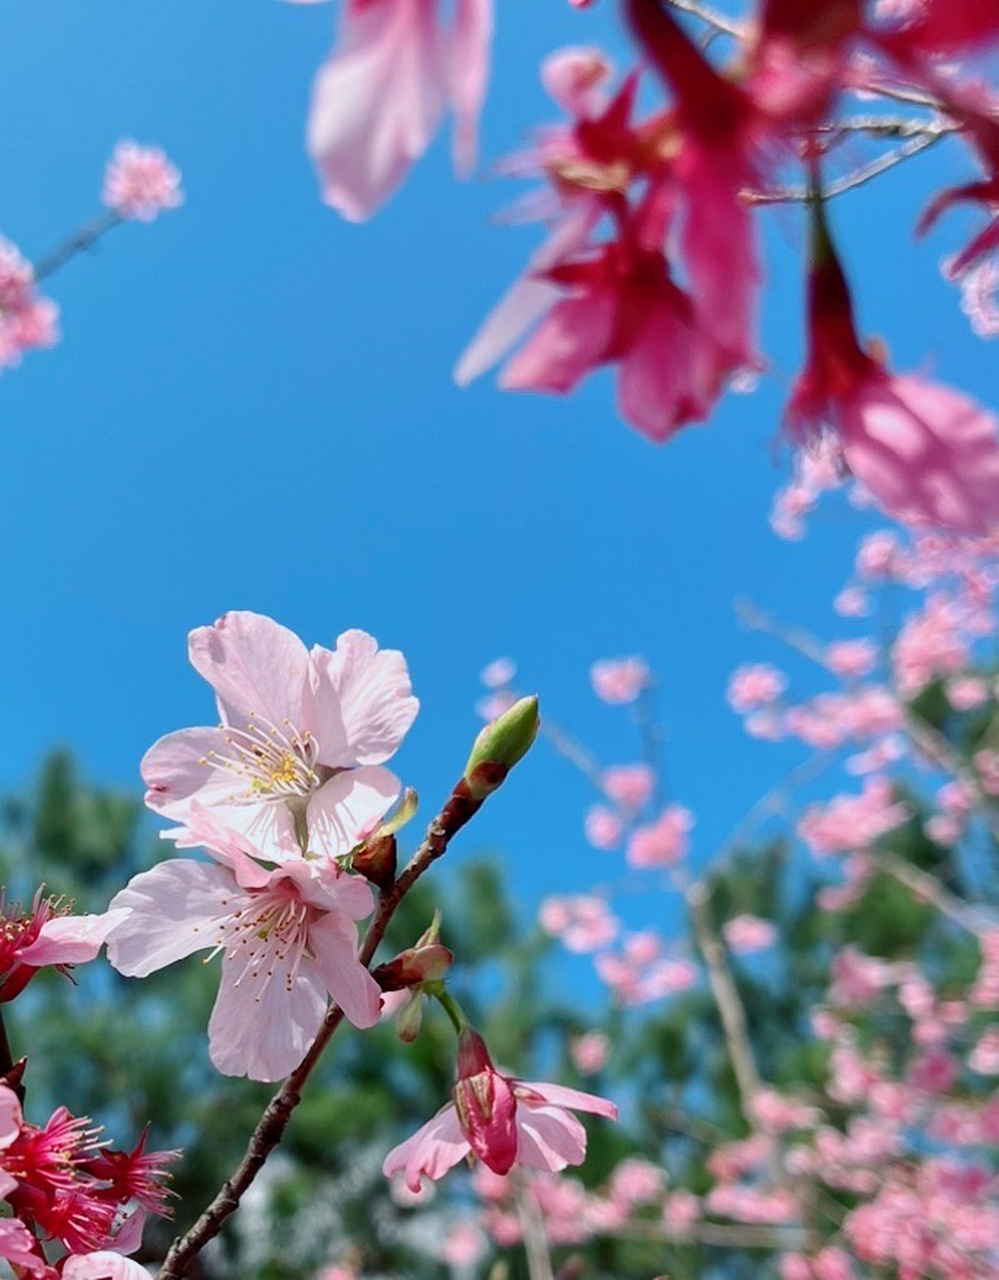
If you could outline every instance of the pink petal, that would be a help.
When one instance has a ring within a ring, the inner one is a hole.
[[[288,860],[266,878],[271,886],[283,879],[292,880],[298,895],[302,900],[325,911],[335,910],[352,920],[365,919],[374,910],[374,896],[370,883],[361,876],[343,872],[337,864],[326,860]]]
[[[400,796],[401,785],[392,773],[378,765],[344,771],[331,778],[308,800],[307,819],[310,841],[316,851],[335,857],[350,851],[368,834]]]
[[[151,1273],[133,1260],[113,1251],[100,1251],[84,1255],[77,1255],[67,1259],[62,1272],[63,1280],[151,1280]]]
[[[20,1132],[23,1124],[23,1116],[20,1103],[14,1091],[5,1085],[0,1085],[0,1151],[4,1150],[11,1145]]]
[[[364,5],[347,4],[341,18],[340,43],[315,80],[308,130],[307,147],[318,169],[325,201],[351,220],[365,220],[394,191],[415,159],[426,149],[439,123],[445,103],[446,77],[440,38],[431,7],[410,0],[368,0]]]
[[[555,1172],[568,1166],[582,1164],[586,1150],[586,1133],[581,1123],[571,1114],[556,1107],[534,1107],[521,1103],[517,1115],[518,1145],[517,1162],[531,1168]]]
[[[180,730],[161,737],[147,750],[140,764],[140,773],[148,789],[145,798],[147,805],[158,811],[169,811],[170,806],[198,795],[204,803],[210,803],[212,796],[222,799],[233,790],[232,776],[207,764],[212,751],[228,755],[224,733],[216,727],[197,727]]]
[[[142,977],[215,943],[214,922],[238,907],[239,890],[231,873],[225,867],[184,859],[171,859],[135,877],[111,901],[110,910],[129,908],[128,918],[114,929],[107,943],[108,960],[119,972],[132,977]]]
[[[490,46],[493,27],[492,0],[456,0],[454,22],[447,53],[451,100],[455,113],[453,149],[455,171],[461,176],[467,176],[475,165],[477,148],[477,125],[488,82]]]
[[[309,663],[308,652],[302,641],[291,631],[265,616],[246,611],[233,611],[224,615],[213,625],[196,629],[189,635],[189,654],[192,665],[212,685],[226,709],[235,713],[232,723],[241,723],[252,715],[265,718],[275,726],[282,727],[288,720],[299,731],[308,728]]]
[[[204,848],[215,860],[231,870],[239,887],[244,889],[265,887],[270,881],[273,875],[255,860],[264,856],[264,851],[251,842],[240,832],[224,825],[219,819],[217,809],[209,810],[193,799],[187,809],[184,825],[161,832],[161,837],[172,839],[178,848]]]
[[[327,1007],[325,985],[315,963],[307,956],[302,956],[296,975],[292,976],[295,947],[282,954],[275,948],[254,979],[244,955],[223,958],[222,979],[208,1027],[211,1062],[223,1074],[270,1082],[285,1078],[301,1061],[316,1036]]]
[[[967,534],[986,534],[999,524],[999,448],[996,417],[953,389],[910,375],[892,378],[871,377],[853,400],[844,406],[839,422],[844,456],[852,472],[863,482],[888,514],[903,522],[937,525]]]
[[[439,1178],[469,1153],[470,1146],[461,1130],[454,1105],[448,1104],[412,1136],[387,1154],[381,1169],[387,1178],[398,1172],[404,1172],[407,1186],[414,1193],[420,1190],[422,1173],[433,1179]]]
[[[561,1085],[544,1082],[532,1082],[516,1081],[516,1087],[528,1089],[556,1107],[565,1107],[602,1116],[615,1121],[618,1119],[618,1109],[613,1102],[598,1096]]]
[[[347,916],[337,912],[329,912],[309,927],[309,945],[314,954],[316,966],[330,995],[353,1025],[362,1028],[373,1026],[379,1019],[381,1007],[381,994],[379,986],[357,957],[357,927]]]
[[[338,637],[335,652],[319,649],[313,650],[313,662],[317,672],[317,713],[320,720],[321,762],[331,767],[380,764],[394,754],[414,720],[419,708],[418,700],[413,696],[404,654],[396,650],[380,650],[374,637],[360,630],[349,630]],[[335,753],[326,753],[322,727],[331,710],[335,709],[346,743]]]
[[[609,355],[618,309],[618,297],[609,289],[591,290],[580,296],[567,298],[556,303],[538,328],[525,344],[504,366],[499,385],[505,389],[531,390],[559,394],[569,393]]]
[[[537,320],[562,297],[562,289],[540,276],[560,260],[583,247],[599,217],[598,206],[588,204],[584,212],[568,218],[531,258],[525,274],[516,281],[482,323],[475,335],[458,360],[453,376],[458,386],[465,386],[501,359]]]
[[[125,908],[108,911],[99,915],[66,916],[52,918],[43,925],[36,940],[18,954],[20,961],[33,967],[85,963],[96,957],[110,932],[130,915],[129,911]]]
[[[38,1251],[37,1241],[25,1225],[15,1218],[0,1220],[0,1257],[17,1266],[26,1268],[31,1274],[42,1274],[50,1269]],[[81,1280],[82,1273],[77,1273],[75,1280]],[[73,1274],[69,1272],[70,1280],[74,1280]]]

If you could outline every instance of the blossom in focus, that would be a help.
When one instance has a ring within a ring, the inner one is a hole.
[[[29,910],[25,911],[17,904],[5,904],[0,898],[0,1003],[12,1000],[24,989],[40,968],[52,966],[65,973],[67,967],[94,960],[111,930],[126,917],[127,912],[122,911],[100,915],[72,915],[68,906],[59,899],[43,896],[41,887],[37,892]]]
[[[152,1280],[150,1272],[132,1259],[110,1250],[102,1250],[82,1255],[74,1255],[66,1259],[61,1274],[63,1280]]]
[[[771,947],[777,938],[776,926],[771,921],[748,914],[741,914],[725,922],[722,928],[724,938],[731,951],[737,954],[748,954]]]
[[[455,0],[450,21],[446,26],[439,0],[346,0],[341,12],[338,42],[314,81],[306,144],[318,171],[324,200],[351,221],[365,220],[394,193],[411,166],[429,146],[447,109],[454,114],[453,157],[458,174],[465,175],[475,166],[477,120],[486,91],[493,20],[491,0]]]
[[[112,900],[110,909],[128,908],[128,918],[113,930],[107,947],[110,964],[128,977],[143,977],[202,949],[223,955],[221,983],[208,1028],[211,1061],[220,1072],[268,1081],[281,1079],[297,1066],[316,1036],[331,996],[355,1026],[370,1027],[379,1019],[380,988],[357,958],[357,921],[372,913],[374,902],[369,884],[325,859],[291,859],[270,871],[260,864],[262,853],[237,832],[215,826],[206,812],[194,812],[190,827],[173,833],[180,843],[203,845],[212,856],[211,864],[176,857],[134,877]]]
[[[179,170],[171,163],[162,148],[141,146],[130,139],[118,142],[105,168],[102,202],[124,218],[151,222],[163,211],[179,207],[184,199]]]
[[[503,1076],[494,1067],[480,1035],[468,1027],[459,1036],[457,1079],[453,1091],[453,1100],[416,1133],[389,1153],[382,1166],[386,1177],[403,1170],[408,1187],[417,1190],[423,1174],[435,1180],[472,1152],[495,1174],[505,1175],[514,1165],[553,1172],[583,1162],[586,1149],[586,1132],[568,1108],[617,1119],[617,1107],[603,1098],[558,1085],[520,1081]]]
[[[35,287],[33,267],[10,241],[0,237],[0,368],[17,365],[25,351],[54,345],[58,340],[58,307],[49,299],[39,295]]]
[[[596,696],[608,704],[617,704],[633,702],[650,682],[650,673],[648,665],[644,659],[636,656],[616,659],[604,659],[593,663],[590,672],[591,682]]]
[[[374,638],[357,629],[340,634],[334,651],[315,645],[310,652],[296,635],[269,618],[250,612],[229,612],[211,626],[195,629],[189,636],[190,662],[216,691],[220,723],[213,727],[184,729],[162,737],[147,751],[141,765],[148,806],[180,822],[188,821],[194,804],[211,810],[223,824],[248,835],[262,856],[274,861],[301,855],[304,845],[332,857],[349,852],[397,800],[401,789],[395,776],[381,766],[396,750],[419,710],[402,653],[379,648]]]
[[[653,823],[636,827],[630,837],[626,853],[626,860],[630,866],[638,868],[649,868],[669,865],[683,859],[687,852],[687,836],[694,823],[694,817],[689,810],[679,805],[668,805]]]
[[[966,534],[983,535],[999,523],[999,447],[996,419],[958,391],[913,375],[895,375],[861,348],[856,335],[848,286],[833,248],[821,202],[813,203],[813,261],[809,284],[809,356],[794,387],[786,413],[791,435],[803,444],[821,437],[823,429],[832,430],[845,463],[889,515],[908,524],[934,525]]]

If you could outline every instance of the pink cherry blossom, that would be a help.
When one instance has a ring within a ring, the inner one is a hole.
[[[539,914],[539,922],[545,931],[560,938],[567,949],[579,953],[587,953],[607,946],[618,935],[619,921],[609,910],[605,899],[592,895],[575,895],[567,897],[553,896],[543,901]]]
[[[134,877],[112,900],[111,909],[128,908],[128,918],[111,932],[107,958],[125,976],[143,977],[201,949],[223,954],[221,984],[208,1028],[211,1061],[222,1073],[267,1081],[282,1079],[300,1062],[319,1029],[331,996],[354,1025],[367,1028],[379,1020],[380,988],[357,958],[357,924],[373,910],[373,896],[367,881],[345,873],[328,860],[290,859],[271,871],[260,864],[262,853],[237,832],[215,826],[204,811],[193,813],[190,828],[177,831],[178,844],[204,845],[214,860],[211,864],[176,857]]]
[[[787,677],[780,671],[768,663],[741,666],[734,671],[729,680],[726,693],[727,700],[734,711],[744,714],[762,707],[767,707],[778,700],[787,687]]]
[[[589,808],[584,817],[584,830],[587,841],[597,849],[610,850],[616,847],[622,839],[624,827],[621,818],[613,811],[602,805],[594,805]]]
[[[181,175],[161,148],[141,146],[130,140],[123,140],[118,143],[106,166],[102,196],[103,203],[126,219],[136,219],[147,222],[154,220],[160,212],[178,207],[182,204],[184,197],[181,187]]]
[[[617,704],[633,702],[650,681],[649,665],[641,657],[626,657],[615,659],[606,659],[595,662],[590,671],[592,685],[597,696],[606,703]]]
[[[597,1073],[605,1066],[610,1054],[610,1042],[603,1032],[594,1030],[572,1038],[569,1042],[569,1055],[573,1064],[581,1075],[591,1075]]]
[[[68,1258],[63,1267],[62,1273],[63,1280],[152,1280],[151,1273],[132,1259],[112,1251],[104,1250],[82,1255],[75,1255]]]
[[[466,1030],[459,1039],[459,1065],[453,1100],[416,1133],[389,1153],[382,1166],[386,1177],[403,1170],[408,1187],[418,1189],[423,1174],[435,1180],[473,1151],[493,1173],[505,1174],[515,1165],[554,1172],[584,1160],[586,1147],[586,1132],[568,1108],[617,1119],[617,1108],[607,1100],[563,1086],[514,1080],[496,1071],[483,1041],[474,1031]]]
[[[480,673],[480,680],[482,684],[491,689],[501,688],[510,684],[516,673],[516,665],[510,658],[500,657],[490,662]]]
[[[910,814],[904,804],[893,802],[891,784],[883,778],[870,778],[865,781],[861,795],[839,795],[824,805],[811,806],[799,822],[797,831],[816,855],[824,855],[864,850],[881,835],[906,821]]]
[[[830,670],[842,679],[853,681],[868,676],[876,664],[878,653],[877,647],[872,641],[865,639],[840,641],[828,646],[825,655],[825,660]]]
[[[621,1161],[614,1170],[609,1181],[609,1193],[612,1199],[629,1210],[637,1206],[657,1200],[665,1189],[665,1174],[661,1167],[641,1158],[631,1157]]]
[[[487,1244],[480,1227],[473,1221],[468,1220],[455,1223],[450,1227],[440,1250],[441,1259],[451,1267],[458,1268],[467,1268],[480,1262],[487,1250]]]
[[[980,677],[966,675],[949,679],[946,685],[946,693],[949,703],[955,710],[962,711],[970,710],[981,705],[989,699],[989,687],[987,681]]]
[[[665,808],[655,822],[635,829],[630,838],[627,849],[626,858],[629,865],[638,868],[647,868],[667,866],[682,860],[687,854],[687,836],[694,823],[693,813],[679,805],[670,805]]]
[[[700,1198],[681,1187],[667,1195],[662,1214],[665,1225],[672,1230],[684,1231],[694,1225],[702,1217],[702,1208]]]
[[[722,930],[726,943],[735,954],[750,954],[773,945],[777,937],[777,930],[772,921],[748,914],[741,914],[725,922]]]
[[[601,786],[606,795],[625,811],[635,811],[643,808],[652,795],[655,785],[655,772],[646,764],[635,764],[624,766],[615,766],[606,768],[601,775]]]
[[[66,967],[94,960],[111,930],[126,917],[126,912],[74,916],[61,900],[43,896],[39,888],[28,912],[16,904],[6,905],[0,899],[0,1002],[10,1001],[22,992],[40,968],[52,966],[63,972]]]
[[[439,0],[347,0],[342,10],[337,45],[315,79],[308,128],[308,150],[318,170],[324,200],[352,221],[365,220],[394,193],[413,163],[427,150],[447,109],[454,113],[453,153],[456,170],[464,176],[475,166],[477,121],[486,90],[493,20],[491,0],[456,0],[450,23],[446,27]]]
[[[0,368],[17,365],[25,351],[54,345],[58,340],[58,308],[52,301],[38,294],[34,282],[34,269],[13,243],[0,236]]]
[[[399,797],[399,780],[380,765],[395,752],[418,712],[405,661],[399,651],[379,650],[374,638],[356,629],[340,635],[334,652],[316,645],[310,652],[296,635],[270,619],[251,612],[232,612],[189,635],[189,655],[193,666],[216,690],[220,722],[217,726],[182,730],[164,736],[149,749],[141,764],[148,805],[168,817],[187,822],[194,803],[212,810],[225,825],[245,833],[272,862],[299,855],[308,848],[331,857],[349,852]]]
[[[957,278],[961,293],[961,309],[967,316],[973,332],[981,338],[993,338],[999,336],[999,299],[996,294],[999,289],[999,261],[990,256]],[[949,278],[953,278],[953,272],[949,269],[944,272]]]

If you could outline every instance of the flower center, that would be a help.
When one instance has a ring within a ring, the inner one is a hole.
[[[227,751],[211,751],[199,761],[202,765],[227,771],[242,785],[228,797],[230,803],[258,804],[262,802],[281,802],[293,797],[307,796],[320,785],[321,780],[316,770],[318,744],[310,731],[298,732],[287,718],[278,726],[252,711],[245,727],[218,725],[225,736]]]
[[[244,906],[215,921],[217,935],[214,948],[204,960],[206,964],[222,951],[228,961],[240,961],[242,966],[234,970],[233,986],[240,987],[247,979],[256,987],[255,999],[258,1003],[280,965],[284,967],[284,984],[287,991],[291,991],[303,956],[307,948],[310,907],[295,896],[264,891],[254,896],[248,909]]]

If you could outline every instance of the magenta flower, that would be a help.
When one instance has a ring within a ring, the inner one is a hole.
[[[306,144],[319,172],[324,200],[351,220],[367,219],[398,187],[412,163],[426,151],[448,106],[455,115],[453,152],[456,169],[464,176],[475,164],[477,120],[486,91],[492,23],[492,0],[455,0],[453,18],[448,29],[443,26],[437,0],[347,0],[342,13],[338,44],[315,80]]]
[[[236,832],[216,827],[204,811],[194,810],[190,827],[176,833],[179,843],[204,845],[214,863],[172,858],[133,878],[112,900],[110,909],[129,908],[128,918],[111,932],[107,958],[125,976],[143,977],[201,949],[222,954],[222,979],[208,1028],[211,1060],[220,1072],[268,1081],[281,1079],[297,1066],[315,1037],[331,996],[354,1025],[367,1028],[377,1021],[381,1005],[378,985],[357,958],[357,921],[373,910],[373,894],[366,880],[343,872],[327,859],[292,859],[269,871],[259,864],[261,853]]]
[[[882,362],[863,350],[856,335],[848,287],[830,239],[820,203],[814,209],[814,257],[809,286],[809,353],[807,362],[794,387],[787,411],[788,428],[799,440],[820,439],[823,427],[833,429],[844,463],[889,515],[909,524],[941,526],[964,534],[983,535],[999,524],[999,449],[996,418],[959,392],[914,375],[893,376]]]
[[[184,198],[179,171],[169,160],[163,150],[157,147],[144,147],[130,140],[123,140],[118,143],[106,166],[101,201],[125,219],[136,219],[147,222],[154,220],[162,211],[179,207]]]
[[[65,973],[66,967],[94,960],[111,930],[126,917],[126,912],[107,912],[100,915],[72,915],[59,898],[43,897],[39,888],[28,911],[24,911],[18,904],[6,905],[0,897],[0,1002],[8,1002],[20,994],[39,970],[51,966]]]
[[[408,1188],[419,1191],[422,1174],[436,1180],[472,1151],[494,1173],[504,1175],[515,1165],[552,1172],[583,1162],[586,1149],[586,1130],[565,1107],[617,1119],[617,1107],[603,1098],[558,1085],[520,1082],[496,1072],[481,1036],[467,1027],[459,1037],[458,1074],[452,1101],[416,1133],[388,1154],[382,1166],[387,1177],[403,1171]]]
[[[356,629],[340,635],[334,652],[316,645],[310,652],[296,635],[267,617],[248,612],[230,612],[210,627],[196,628],[189,637],[189,660],[216,690],[221,724],[169,733],[150,748],[141,764],[148,805],[167,816],[186,823],[195,804],[211,810],[222,824],[249,836],[261,855],[272,862],[299,855],[310,844],[330,857],[349,852],[398,798],[401,786],[393,774],[379,765],[394,753],[419,710],[402,653],[379,649],[374,638]]]

